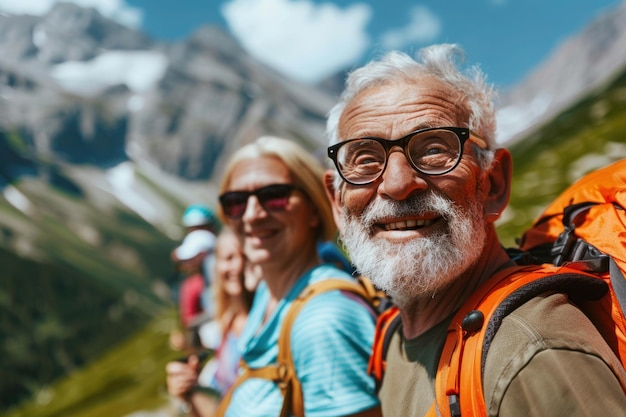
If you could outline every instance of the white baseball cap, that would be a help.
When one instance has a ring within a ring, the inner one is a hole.
[[[195,230],[188,234],[184,239],[181,245],[175,249],[175,254],[178,259],[182,261],[188,260],[203,252],[209,252],[213,251],[215,245],[216,237],[214,234],[207,230]]]

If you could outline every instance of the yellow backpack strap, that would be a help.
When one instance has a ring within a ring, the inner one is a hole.
[[[286,416],[290,410],[294,417],[304,417],[304,404],[301,384],[297,377],[290,346],[291,334],[292,327],[299,313],[304,306],[310,299],[319,294],[333,290],[348,291],[353,293],[369,301],[369,295],[367,290],[362,285],[357,282],[331,278],[308,285],[293,302],[283,322],[279,339],[279,347],[278,360],[279,366],[283,366],[284,370],[285,380],[280,385],[285,399],[281,416]]]
[[[250,378],[257,378],[269,380],[276,382],[280,386],[286,377],[285,373],[285,368],[279,366],[271,365],[260,368],[249,368],[246,363],[242,360],[240,364],[242,371],[236,379],[225,395],[220,401],[216,411],[213,417],[223,417],[232,399],[232,396],[235,390],[246,380]],[[281,416],[286,415],[281,412]]]
[[[392,307],[392,303],[390,298],[381,290],[377,288],[373,284],[370,279],[364,276],[358,276],[357,279],[358,282],[366,294],[360,296],[366,299],[378,313],[388,310]]]
[[[232,398],[233,393],[239,385],[249,378],[260,378],[274,381],[281,390],[284,398],[280,416],[285,417],[292,415],[296,417],[304,417],[304,405],[302,389],[296,373],[290,346],[291,329],[299,313],[309,299],[317,295],[332,290],[348,291],[354,293],[368,301],[370,300],[370,295],[363,285],[356,282],[331,278],[307,286],[293,302],[284,319],[278,341],[278,364],[259,368],[250,368],[242,361],[241,366],[243,370],[225,396],[221,400],[214,417],[223,417]]]

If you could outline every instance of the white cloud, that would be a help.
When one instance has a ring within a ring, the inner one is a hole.
[[[233,0],[222,7],[222,14],[228,23],[230,30],[248,52],[259,60],[296,79],[307,82],[317,82],[357,62],[367,50],[370,40],[365,28],[372,14],[371,6],[363,3],[355,4],[343,9],[331,3],[316,4],[310,0]]]
[[[94,95],[111,86],[125,84],[132,92],[141,93],[150,90],[161,78],[167,69],[168,61],[162,53],[146,51],[108,51],[88,62],[76,61],[69,61],[56,65],[50,72],[62,88],[73,93],[88,96]]]
[[[53,5],[61,1],[73,3],[83,7],[91,7],[96,9],[104,16],[116,21],[121,24],[133,28],[139,28],[142,22],[143,14],[141,10],[126,4],[124,0],[0,0],[0,11],[13,14],[18,14],[41,15],[46,13],[51,9]]]
[[[415,6],[410,9],[411,20],[404,28],[390,30],[384,33],[381,38],[381,43],[385,49],[400,49],[417,44],[429,43],[435,40],[441,32],[441,24],[440,19],[427,8],[423,6]]]

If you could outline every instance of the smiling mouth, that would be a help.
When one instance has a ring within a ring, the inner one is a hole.
[[[251,231],[246,233],[246,237],[251,238],[261,239],[261,240],[270,238],[274,236],[278,233],[276,230],[270,229],[265,229],[263,230],[259,230]]]
[[[396,230],[412,230],[417,229],[423,227],[432,225],[435,221],[433,218],[428,220],[411,220],[394,222],[381,225],[383,229],[387,231]]]

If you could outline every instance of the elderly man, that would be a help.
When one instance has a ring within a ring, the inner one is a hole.
[[[392,339],[387,356],[387,368],[379,394],[384,416],[446,415],[449,411],[435,409],[435,376],[447,329],[455,313],[479,286],[499,270],[514,265],[498,240],[494,224],[508,203],[513,162],[508,150],[495,147],[495,115],[492,90],[477,67],[467,71],[457,68],[456,59],[462,51],[455,45],[436,45],[422,50],[420,62],[396,51],[351,73],[339,102],[329,113],[327,129],[331,145],[327,150],[337,169],[326,172],[325,182],[342,238],[357,269],[390,295],[400,310],[401,326]],[[493,341],[485,363],[483,385],[488,416],[594,416],[625,415],[626,399],[618,378],[624,381],[624,369],[586,316],[561,293],[551,293],[532,298],[505,318]]]

